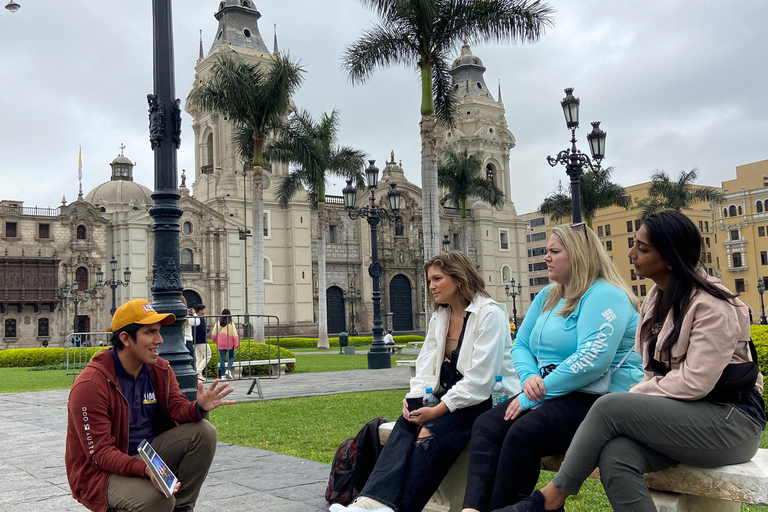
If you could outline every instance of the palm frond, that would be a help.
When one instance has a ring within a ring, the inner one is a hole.
[[[560,193],[547,196],[539,207],[538,210],[541,214],[546,215],[556,222],[560,222],[561,220],[570,218],[572,214],[572,201],[569,195]]]
[[[291,200],[296,194],[305,189],[303,177],[301,171],[294,171],[279,181],[275,193],[277,201],[280,207],[285,208],[287,207]]]
[[[401,63],[408,67],[415,67],[419,59],[418,48],[407,38],[407,34],[400,32],[393,26],[378,25],[364,33],[360,39],[347,47],[343,53],[341,69],[346,72],[348,79],[355,85],[365,83],[377,69],[395,64]]]

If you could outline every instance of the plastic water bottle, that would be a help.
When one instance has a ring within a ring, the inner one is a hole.
[[[494,384],[493,384],[491,392],[492,404],[495,408],[499,403],[505,402],[509,398],[509,394],[507,389],[502,380],[502,375],[496,375]]]
[[[433,390],[431,387],[427,387],[426,392],[423,399],[424,405],[426,407],[432,407],[437,406],[440,402],[438,398],[433,395]]]

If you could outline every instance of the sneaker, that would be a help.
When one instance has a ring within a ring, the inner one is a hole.
[[[544,497],[539,490],[534,490],[530,496],[527,496],[517,503],[492,512],[565,512],[564,505],[556,509],[550,510],[545,509],[544,504]]]
[[[229,370],[227,370],[226,375],[227,378],[231,380],[235,380],[234,379],[232,372]]]

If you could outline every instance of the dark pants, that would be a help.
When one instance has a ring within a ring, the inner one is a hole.
[[[559,471],[552,482],[561,492],[570,495],[576,494],[583,483],[595,467],[599,467],[602,482],[613,509],[618,512],[657,512],[645,483],[643,473],[663,470],[680,462],[698,467],[713,467],[744,462],[752,458],[759,447],[762,429],[738,409],[729,404],[710,403],[701,400],[688,402],[662,397],[630,393],[608,394],[597,401],[578,431]]]
[[[473,424],[476,418],[491,408],[491,400],[489,399],[479,404],[449,413],[425,425],[432,435],[428,437],[418,440],[419,427],[400,416],[369,478],[360,495],[369,497],[381,502],[399,512],[421,512],[469,441]]]
[[[588,394],[576,392],[547,402],[535,409],[526,412],[513,421],[503,420],[508,404],[504,402],[478,418],[472,430],[468,476],[464,502],[464,508],[473,508],[483,512],[495,510],[519,501],[522,495],[528,495],[534,490],[540,471],[540,459],[545,456],[562,454],[566,452],[576,431],[599,395]]]

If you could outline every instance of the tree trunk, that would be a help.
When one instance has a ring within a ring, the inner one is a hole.
[[[435,124],[434,115],[423,115],[420,123],[422,148],[421,155],[422,203],[423,238],[425,262],[439,253],[440,243],[440,228],[437,169],[438,163],[435,149],[436,145]]]
[[[318,337],[317,349],[329,349],[329,343],[327,325],[327,300],[326,291],[327,287],[326,278],[326,249],[325,206],[325,202],[318,202],[317,208],[318,214],[318,244],[317,248],[318,260]]]
[[[253,241],[252,245],[253,273],[253,314],[264,315],[264,216],[263,193],[263,166],[254,164],[252,183],[253,211]],[[254,320],[254,343],[264,343],[264,321],[260,316],[256,316]]]
[[[469,238],[469,224],[467,218],[462,218],[461,222],[462,224],[462,252],[468,256],[469,256],[469,248],[468,244]]]

